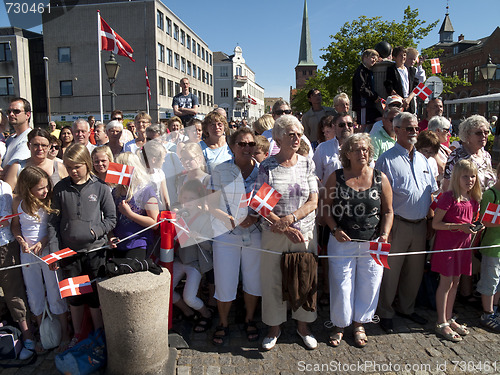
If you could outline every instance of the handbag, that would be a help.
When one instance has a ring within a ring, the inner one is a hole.
[[[49,309],[46,301],[41,323],[39,328],[40,336],[40,340],[43,348],[47,350],[52,349],[58,347],[61,341],[61,327],[60,323],[58,319],[53,317]]]
[[[21,338],[21,331],[15,327],[7,325],[0,327],[0,359],[16,359],[18,356],[23,346]]]

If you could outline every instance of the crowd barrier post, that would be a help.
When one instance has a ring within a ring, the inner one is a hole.
[[[166,220],[161,222],[160,227],[161,242],[160,247],[160,256],[159,265],[167,269],[170,274],[172,280],[173,274],[174,248],[175,226],[170,220],[175,220],[176,216],[175,212],[169,211],[162,211],[160,214],[160,220]],[[168,325],[169,331],[172,327],[172,306],[173,284],[170,282],[170,297],[168,315]]]

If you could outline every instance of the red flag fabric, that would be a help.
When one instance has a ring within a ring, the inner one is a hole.
[[[149,100],[151,100],[151,90],[148,76],[147,67],[145,67],[145,71],[146,83],[147,89]]]
[[[390,269],[389,265],[388,264],[388,259],[387,254],[389,254],[391,246],[389,243],[377,242],[369,242],[369,246],[370,254],[376,263],[388,269]]]
[[[433,201],[430,206],[430,209],[435,211],[437,207],[437,203],[441,196],[442,196],[442,192],[438,194],[433,200]]]
[[[382,98],[380,102],[383,110],[385,110],[386,106],[386,100]]]
[[[423,84],[425,83],[419,83],[419,84],[413,91],[414,94],[424,100],[432,93],[432,90],[428,87]]]
[[[177,240],[181,246],[184,246],[189,238],[188,231],[189,233],[189,229],[187,224],[182,217],[181,217],[177,219],[177,224],[181,227],[185,229],[184,231],[180,228],[176,226],[175,228],[176,234],[173,240]]]
[[[249,95],[248,96],[248,102],[253,105],[256,105],[257,103],[256,99],[255,99]]]
[[[482,221],[494,224],[500,223],[500,205],[492,203],[489,203],[484,213]]]
[[[251,192],[247,193],[243,193],[239,204],[239,208],[244,208],[249,206],[251,198],[253,194],[253,189]]]
[[[432,73],[434,74],[441,73],[441,68],[439,58],[434,58],[436,59],[430,59],[431,63]]]
[[[68,248],[66,248],[53,253],[52,253],[42,258],[41,259],[48,265],[49,265],[57,261],[77,254],[76,252]]]
[[[105,182],[124,185],[129,185],[130,183],[134,167],[126,165],[115,163],[110,162],[109,165],[105,180]]]
[[[18,214],[14,214],[3,216],[0,218],[0,222],[2,222],[8,220],[17,216],[21,215],[21,213],[16,213]]]
[[[65,279],[59,282],[59,286],[61,298],[65,298],[67,297],[80,295],[93,292],[93,289],[88,275],[83,275],[85,276],[80,276],[72,278]]]
[[[269,185],[266,183],[264,183],[255,196],[251,199],[250,203],[250,207],[263,216],[266,217],[268,216],[280,199],[282,195]]]
[[[127,57],[134,62],[135,62],[132,56],[134,51],[128,43],[121,37],[104,21],[102,17],[100,17],[101,28],[100,32],[101,42],[101,50],[107,51],[111,51],[116,54]]]

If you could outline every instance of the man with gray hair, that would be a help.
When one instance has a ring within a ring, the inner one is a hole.
[[[396,142],[396,134],[394,130],[393,123],[394,118],[402,111],[396,107],[386,107],[383,114],[382,121],[382,128],[375,132],[370,134],[371,139],[374,149],[373,160],[376,161],[381,154],[393,147]]]
[[[427,226],[427,218],[430,217],[429,208],[432,201],[432,194],[438,190],[438,186],[426,157],[417,151],[414,146],[417,141],[418,129],[418,122],[416,116],[407,112],[403,112],[394,117],[393,124],[397,139],[396,144],[378,158],[375,168],[385,173],[388,178],[393,190],[394,223],[392,229],[391,252],[408,253],[408,255],[390,257],[389,262],[390,269],[385,269],[381,286],[377,313],[380,317],[381,328],[387,333],[394,333],[393,318],[395,311],[400,315],[419,324],[426,324],[427,320],[414,312],[415,300],[420,286],[424,268],[425,255],[409,255],[414,252],[425,250]],[[392,307],[397,293],[399,297],[397,306]]]
[[[90,154],[96,146],[91,144],[89,141],[90,133],[90,126],[88,122],[82,118],[78,118],[80,119],[75,120],[72,126],[72,131],[75,142],[84,145],[88,150]]]

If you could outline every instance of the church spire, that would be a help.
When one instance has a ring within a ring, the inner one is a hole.
[[[313,60],[312,53],[311,40],[310,36],[308,15],[307,8],[307,0],[304,0],[304,7],[303,16],[301,37],[299,53],[298,66],[303,65],[309,66],[316,65]]]
[[[447,5],[446,9],[446,13],[443,22],[439,31],[440,39],[440,43],[449,43],[453,42],[453,36],[454,30],[449,17],[449,8]]]

